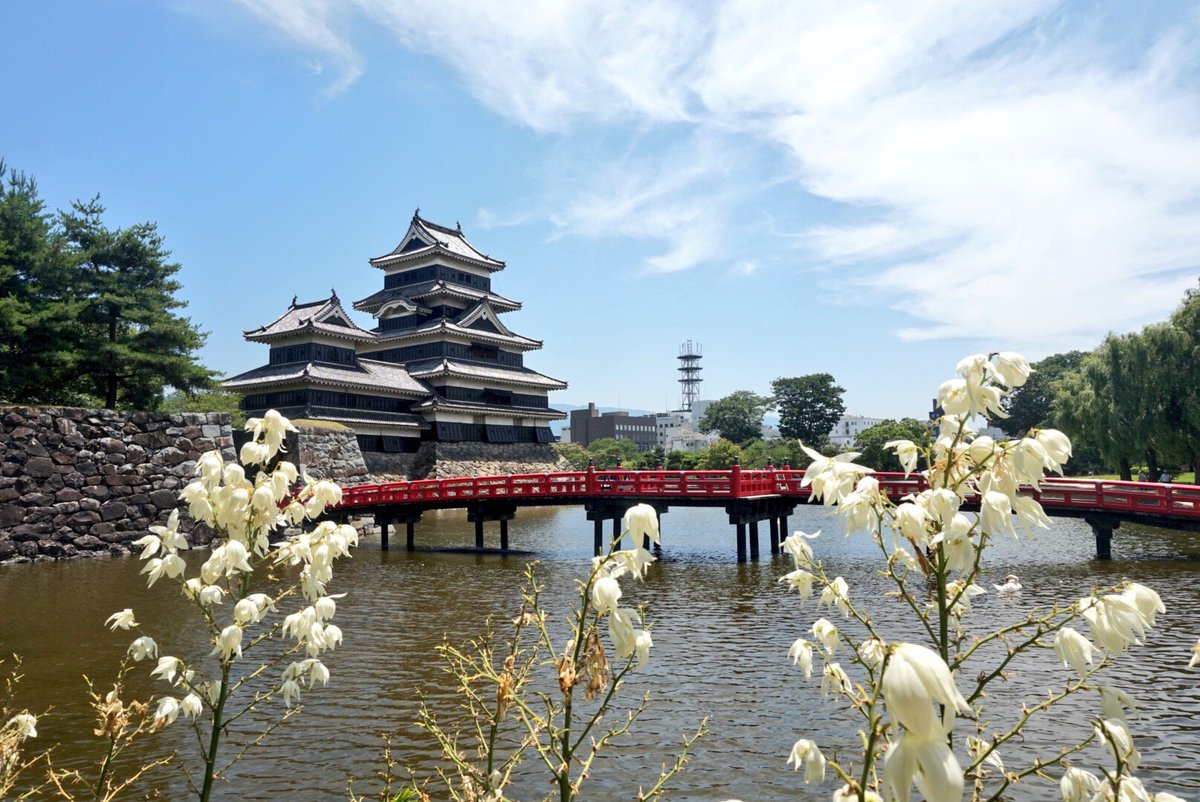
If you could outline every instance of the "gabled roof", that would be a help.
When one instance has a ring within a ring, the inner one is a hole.
[[[524,368],[508,368],[448,359],[436,359],[407,364],[408,371],[414,378],[429,382],[436,378],[449,377],[471,378],[510,385],[551,390],[556,389],[564,389],[568,386],[566,382]]]
[[[540,341],[514,334],[507,335],[476,329],[466,328],[444,318],[434,318],[427,323],[412,329],[384,332],[379,333],[376,342],[382,346],[410,340],[425,340],[438,339],[447,335],[458,335],[467,341],[492,344],[522,351],[538,350],[544,345]]]
[[[507,337],[517,336],[501,322],[496,312],[490,305],[487,300],[482,300],[466,310],[453,322],[458,326],[465,329],[480,330],[497,333]]]
[[[464,401],[450,400],[439,395],[435,396],[413,405],[413,410],[420,410],[504,414],[510,414],[516,417],[533,418],[540,418],[546,420],[558,420],[567,418],[567,414],[559,410],[541,407],[507,406]]]
[[[417,311],[425,308],[419,301],[445,296],[454,297],[474,301],[485,300],[498,311],[513,311],[521,309],[521,304],[494,293],[437,280],[401,287],[381,290],[352,304],[356,310],[376,314],[386,306],[397,304],[413,307],[408,311]]]
[[[392,363],[359,358],[357,367],[332,365],[314,362],[305,362],[262,366],[222,381],[222,385],[228,389],[246,392],[256,388],[301,383],[341,386],[413,397],[423,397],[432,393],[429,388],[413,378],[402,366]]]
[[[494,271],[502,270],[506,264],[479,251],[466,240],[460,226],[452,230],[419,217],[419,208],[414,214],[408,229],[395,249],[390,253],[370,259],[370,265],[381,268],[408,261],[415,261],[435,253],[446,255]]]
[[[302,334],[320,333],[353,341],[368,342],[376,340],[377,335],[354,324],[334,292],[328,299],[298,305],[294,297],[287,311],[270,323],[256,329],[245,331],[244,336],[247,340],[266,342],[284,337]]]

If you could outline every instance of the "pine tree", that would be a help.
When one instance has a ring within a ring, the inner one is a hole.
[[[59,223],[72,266],[71,285],[82,305],[78,317],[82,335],[78,355],[78,372],[86,377],[106,408],[151,408],[160,403],[166,385],[186,391],[210,385],[213,374],[195,361],[194,352],[203,345],[206,335],[188,319],[173,313],[187,304],[174,296],[182,287],[174,277],[181,265],[167,261],[169,255],[155,224],[146,222],[123,229],[106,229],[101,220],[105,209],[97,199],[72,204],[72,211],[59,213]]]

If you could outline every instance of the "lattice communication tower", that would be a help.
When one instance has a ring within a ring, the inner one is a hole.
[[[680,365],[678,369],[680,373],[681,395],[681,407],[683,411],[691,412],[699,392],[699,386],[702,380],[700,376],[701,367],[699,363],[702,357],[702,347],[700,343],[695,343],[690,339],[681,345],[679,355]]]

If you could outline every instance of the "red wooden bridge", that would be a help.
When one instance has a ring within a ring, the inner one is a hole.
[[[467,508],[469,521],[476,523],[476,547],[483,548],[483,523],[500,521],[500,549],[508,549],[507,525],[520,506],[583,505],[595,526],[595,549],[602,548],[602,521],[612,520],[614,537],[619,531],[619,518],[631,504],[648,503],[662,514],[671,506],[724,506],[737,530],[739,562],[746,560],[748,537],[750,557],[758,557],[758,522],[769,521],[771,550],[776,553],[787,530],[786,520],[797,504],[809,500],[810,488],[801,486],[805,471],[788,469],[744,470],[736,466],[729,470],[694,470],[688,471],[611,469],[409,481],[347,487],[337,512],[344,514],[373,513],[381,529],[381,545],[386,550],[388,526],[404,522],[407,526],[407,548],[413,549],[414,525],[428,509]],[[1110,558],[1112,533],[1125,520],[1168,528],[1200,530],[1200,486],[1099,480],[1050,478],[1044,481],[1040,490],[1027,489],[1049,515],[1084,518],[1096,533],[1098,558]],[[922,477],[891,473],[876,473],[882,488],[893,501],[926,488]]]

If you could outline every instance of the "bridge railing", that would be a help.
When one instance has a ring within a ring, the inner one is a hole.
[[[650,498],[679,499],[696,498],[733,499],[767,495],[780,495],[805,499],[811,495],[811,487],[803,487],[804,471],[787,469],[745,470],[736,467],[732,470],[644,471],[613,469],[408,481],[347,487],[340,507],[350,508],[412,503],[482,501],[515,498]],[[1048,509],[1091,510],[1130,514],[1200,519],[1200,486],[1102,480],[1048,478],[1037,491],[1029,491]],[[895,501],[926,488],[924,478],[896,473],[879,473],[875,475],[885,493]]]

